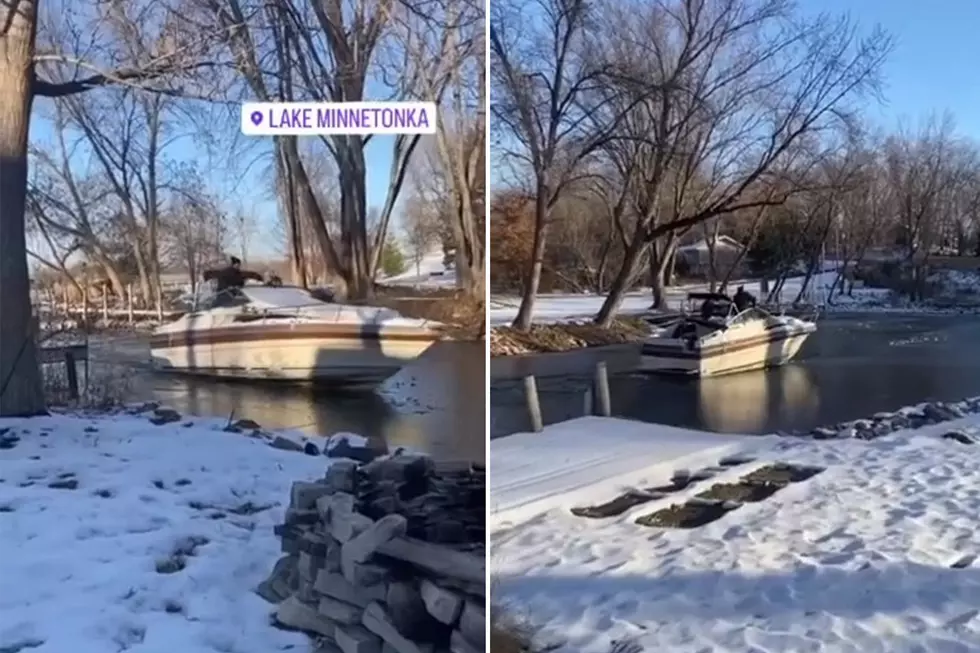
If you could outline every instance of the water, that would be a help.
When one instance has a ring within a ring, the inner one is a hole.
[[[122,395],[127,401],[156,401],[188,415],[254,420],[266,428],[288,428],[325,436],[344,430],[385,442],[390,446],[408,446],[442,459],[485,460],[485,345],[481,342],[440,342],[373,392],[345,392],[242,381],[219,381],[153,373],[148,367],[149,350],[144,338],[128,337],[92,342],[90,372],[93,387],[106,384],[110,393]]]
[[[864,417],[929,400],[955,400],[980,394],[980,316],[908,316],[858,315],[824,317],[795,362],[782,368],[696,381],[639,375],[618,376],[610,380],[613,413],[618,416],[721,433],[766,433],[806,429]],[[585,381],[548,380],[540,384],[546,423],[582,416],[584,408]],[[493,437],[529,428],[519,391],[511,387],[492,391]]]

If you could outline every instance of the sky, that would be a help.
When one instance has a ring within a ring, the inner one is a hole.
[[[208,188],[225,199],[225,209],[233,215],[239,205],[259,223],[249,240],[249,258],[266,259],[282,257],[284,250],[283,231],[278,225],[278,206],[272,195],[272,137],[252,136],[238,136],[258,142],[237,163],[242,168],[242,176],[235,174],[222,165],[209,165],[206,149],[199,143],[190,127],[181,129],[189,134],[173,141],[165,150],[164,157],[179,161],[194,162],[205,175]],[[375,207],[380,211],[387,195],[392,157],[393,136],[374,136],[366,147],[367,181],[367,201],[369,209]],[[54,131],[47,117],[51,109],[48,99],[41,98],[35,105],[31,127],[32,142],[52,142]],[[397,238],[400,234],[400,220],[399,207],[397,204],[389,233]],[[241,255],[238,242],[232,241],[228,245],[229,254]],[[214,128],[238,130],[238,117],[232,122]],[[407,179],[400,194],[400,201],[412,190]],[[415,152],[421,152],[423,145],[421,141]],[[88,166],[87,162],[79,161],[78,166]],[[98,93],[103,91],[96,89],[88,92]]]
[[[885,126],[896,126],[899,121],[914,122],[934,111],[940,114],[947,109],[954,115],[958,131],[967,136],[980,139],[980,14],[980,0],[799,0],[800,7],[806,11],[847,12],[865,28],[879,24],[895,38],[895,48],[885,66],[887,106],[869,108],[869,115]]]
[[[959,134],[980,140],[980,0],[796,0],[801,11],[815,14],[827,12],[837,15],[848,13],[867,33],[878,24],[894,38],[894,48],[884,67],[884,104],[869,103],[865,114],[872,122],[885,128],[895,128],[902,124],[913,127],[933,113],[941,116],[946,110],[952,114]],[[506,183],[505,176],[492,166],[491,186]]]

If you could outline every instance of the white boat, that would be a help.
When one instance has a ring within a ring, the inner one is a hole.
[[[235,292],[213,297],[203,310],[193,310],[175,321],[155,330],[151,339],[151,355],[156,370],[229,378],[322,382],[351,386],[374,385],[393,375],[408,362],[417,358],[441,338],[439,323],[404,317],[392,309],[331,303],[319,300],[302,288],[247,285]]]
[[[709,293],[691,293],[688,300],[702,302],[699,316],[685,315],[672,324],[666,325],[647,339],[642,345],[641,371],[677,374],[701,377],[708,377],[783,365],[795,357],[808,337],[816,331],[816,323],[787,316],[777,316],[755,306],[738,312],[732,300],[725,295]]]

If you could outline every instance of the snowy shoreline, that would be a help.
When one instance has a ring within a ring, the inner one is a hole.
[[[87,653],[130,649],[149,652],[212,653],[216,650],[250,653],[310,648],[308,636],[271,627],[269,605],[254,592],[280,554],[280,543],[272,528],[282,522],[293,482],[320,479],[337,455],[357,456],[365,441],[349,434],[337,434],[331,439],[302,439],[297,432],[267,433],[252,423],[203,418],[186,418],[166,409],[133,410],[128,414],[54,414],[43,417],[0,420],[0,578],[6,580],[0,600],[0,651],[55,653],[71,650]],[[343,440],[347,450],[334,450]]]
[[[980,537],[974,523],[980,506],[980,468],[973,445],[980,444],[980,397],[956,402],[931,402],[847,423],[848,429],[827,429],[810,437],[718,437],[697,453],[691,449],[700,433],[601,417],[555,426],[580,431],[581,437],[563,450],[553,443],[550,465],[564,465],[569,490],[544,497],[539,485],[560,478],[511,446],[512,476],[505,485],[538,501],[531,511],[501,513],[492,530],[495,600],[513,617],[534,625],[538,642],[564,652],[607,653],[615,642],[630,642],[637,650],[704,651],[970,651],[980,649]],[[761,499],[732,504],[719,518],[697,527],[654,526],[650,518],[727,483],[737,483],[775,462],[818,468],[823,471]],[[683,478],[683,468],[697,470],[671,494],[641,494],[630,505],[596,517],[581,506],[614,505],[617,495]],[[627,453],[613,475],[595,478],[595,458],[646,442],[646,457]],[[492,486],[506,469],[496,452],[507,438],[491,442]],[[635,429],[634,444],[610,444],[627,435],[623,429]]]

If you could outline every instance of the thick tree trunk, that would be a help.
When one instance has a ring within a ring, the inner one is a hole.
[[[539,290],[547,239],[548,213],[547,198],[550,194],[546,184],[539,186],[535,203],[535,230],[532,247],[532,255],[526,278],[522,300],[513,325],[516,329],[526,330],[530,329],[532,323],[535,300]]]
[[[647,245],[644,236],[641,231],[637,230],[624,254],[624,260],[595,319],[596,324],[603,327],[608,327],[612,322],[626,292],[632,284],[634,280],[638,261]]]
[[[28,165],[27,158],[28,135],[32,102],[33,59],[36,30],[36,4],[31,1],[12,2],[8,0],[0,2],[0,23],[6,27],[0,34],[0,417],[43,415],[46,409],[41,373],[39,367],[34,333],[26,249],[25,216]]]

